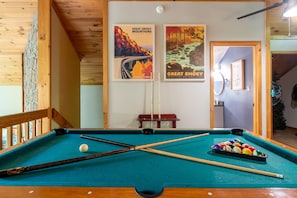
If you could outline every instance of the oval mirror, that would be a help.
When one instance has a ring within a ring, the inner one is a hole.
[[[217,95],[221,95],[224,90],[225,82],[225,80],[223,74],[220,72],[214,72],[214,94]]]

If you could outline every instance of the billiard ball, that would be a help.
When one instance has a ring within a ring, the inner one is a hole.
[[[242,151],[240,147],[236,146],[234,148],[233,146],[233,150],[232,148],[233,152],[237,153],[241,153]]]
[[[242,150],[242,154],[251,155],[254,153],[248,148],[243,148]]]
[[[87,152],[88,150],[88,145],[86,144],[81,144],[79,148],[79,151],[82,152]]]
[[[233,151],[232,150],[232,148],[228,145],[224,146],[223,145],[223,150],[229,152]]]
[[[242,145],[238,142],[234,142],[233,145],[234,146],[240,146]]]

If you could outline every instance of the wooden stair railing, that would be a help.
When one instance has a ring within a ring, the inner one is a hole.
[[[52,118],[60,127],[67,128],[73,128],[73,126],[60,114],[57,110],[53,108],[52,111]]]
[[[16,146],[27,141],[49,132],[50,131],[42,131],[42,123],[44,119],[51,119],[55,121],[61,127],[73,128],[72,126],[58,111],[53,108],[48,108],[50,109],[45,109],[29,112],[15,114],[3,116],[0,116],[0,151],[8,149]]]

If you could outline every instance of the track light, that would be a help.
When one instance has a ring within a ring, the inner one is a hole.
[[[283,17],[292,17],[297,16],[297,3],[293,4],[294,5],[287,7],[289,8],[286,8],[283,14]]]

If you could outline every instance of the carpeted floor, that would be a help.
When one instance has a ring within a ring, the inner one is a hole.
[[[272,139],[280,142],[287,145],[291,146],[295,148],[297,148],[297,130],[295,129],[289,128],[284,129],[286,130],[275,130],[273,135]]]

